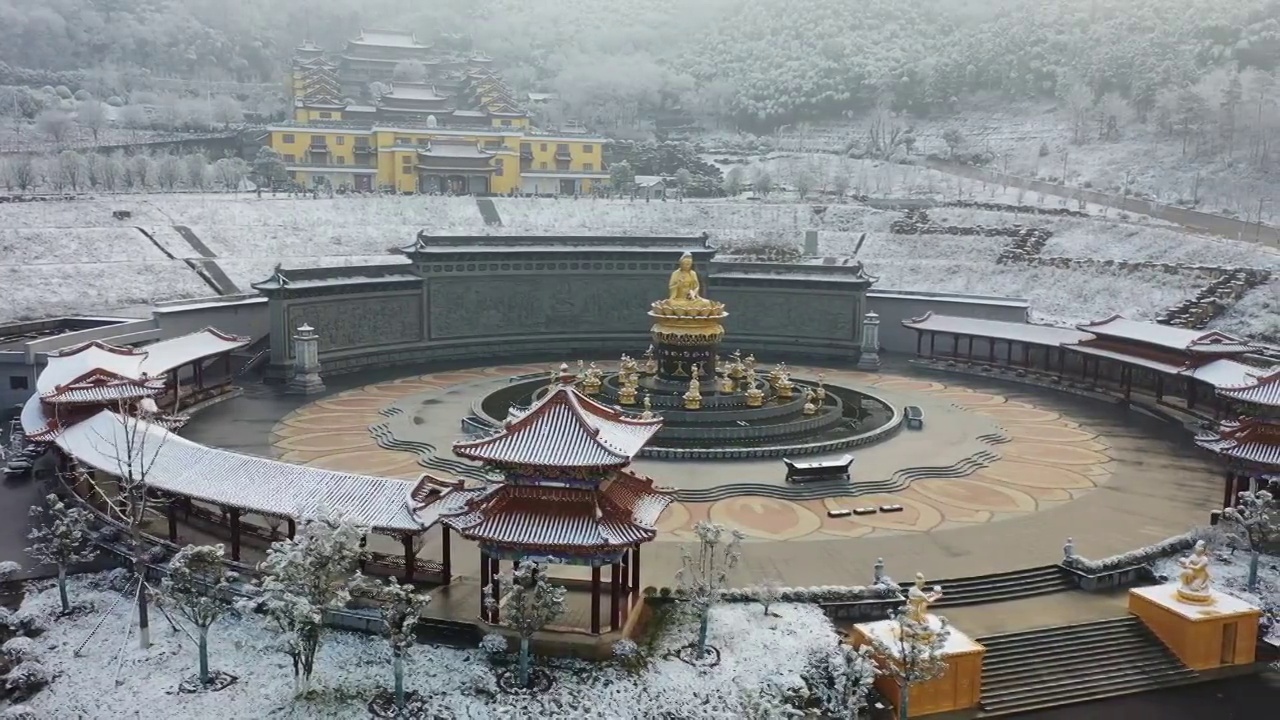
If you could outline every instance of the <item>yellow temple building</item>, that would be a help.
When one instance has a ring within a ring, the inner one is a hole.
[[[484,56],[440,53],[407,32],[364,30],[335,57],[326,57],[324,50],[308,42],[297,48],[287,84],[293,103],[293,121],[269,127],[267,143],[281,155],[290,178],[307,187],[325,186],[410,193],[574,194],[591,192],[595,183],[609,179],[603,158],[605,139],[567,130],[552,134],[531,126],[529,115]],[[394,79],[396,65],[404,62],[419,63],[426,72],[410,81]]]

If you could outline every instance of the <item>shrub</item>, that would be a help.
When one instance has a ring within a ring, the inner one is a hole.
[[[36,650],[34,641],[27,637],[15,637],[3,643],[0,647],[0,652],[11,664],[18,665],[25,661],[38,659],[36,656]]]
[[[24,698],[29,696],[49,683],[49,673],[43,665],[34,661],[27,661],[20,664],[8,673],[6,680],[6,689],[13,695]]]

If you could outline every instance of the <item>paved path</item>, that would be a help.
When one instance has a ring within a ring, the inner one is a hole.
[[[1128,696],[1085,704],[1029,713],[1017,716],[1028,720],[1259,720],[1275,716],[1277,699],[1280,695],[1280,674],[1273,672]]]
[[[869,583],[876,557],[885,558],[890,576],[905,578],[919,571],[931,577],[960,577],[1046,565],[1059,561],[1066,537],[1073,536],[1079,553],[1092,558],[1123,552],[1185,531],[1190,526],[1204,523],[1221,494],[1218,471],[1206,458],[1194,453],[1184,434],[1157,420],[1104,403],[993,380],[972,379],[973,386],[1057,410],[1100,436],[1108,446],[1110,479],[1074,500],[1034,512],[973,524],[952,524],[926,532],[901,532],[856,538],[791,541],[753,541],[744,546],[744,561],[731,578],[731,584],[744,585],[765,576],[776,576],[791,586]],[[195,441],[270,456],[269,436],[276,421],[306,401],[253,391],[244,397],[210,408],[184,432]],[[680,564],[680,542],[654,542],[643,548],[644,585],[669,585]],[[454,542],[454,573],[475,577],[479,553],[466,542]],[[409,377],[416,373],[404,370],[336,379],[343,385],[330,388],[336,392],[398,376]],[[430,533],[422,557],[438,557],[438,533]],[[1022,468],[1027,482],[1033,482],[1040,469],[1034,463]],[[893,371],[904,375],[914,370],[900,365]],[[381,551],[397,552],[389,542]],[[761,506],[766,514],[778,508]],[[954,381],[970,384],[968,377]]]
[[[217,255],[201,241],[189,227],[181,225],[173,225],[174,229],[202,258],[190,258],[185,261],[194,268],[202,271],[220,295],[232,295],[242,292],[219,266],[216,261]]]

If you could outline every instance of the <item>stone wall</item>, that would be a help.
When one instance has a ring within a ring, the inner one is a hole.
[[[867,289],[871,283],[860,267],[717,262],[704,237],[648,238],[422,237],[404,251],[410,264],[286,271],[257,286],[269,298],[272,349],[268,377],[282,380],[291,371],[293,330],[305,322],[320,334],[320,358],[324,373],[331,374],[372,367],[447,362],[495,363],[518,358],[605,357],[642,352],[649,343],[649,304],[666,296],[668,278],[684,251],[693,253],[705,296],[727,303],[725,353],[741,349],[768,358],[856,363],[863,315],[868,311]],[[1026,302],[929,294],[876,294],[869,307],[882,315],[882,343],[888,351],[914,352],[914,338],[899,322],[932,311],[948,314],[1004,320],[1026,320]]]

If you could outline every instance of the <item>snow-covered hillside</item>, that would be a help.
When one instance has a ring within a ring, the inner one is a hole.
[[[859,254],[883,289],[937,290],[1028,298],[1036,320],[1077,323],[1118,312],[1145,319],[1193,295],[1206,282],[1203,274],[998,265],[996,259],[1009,240],[1003,237],[892,234],[890,224],[902,215],[857,204],[829,204],[822,213],[794,200],[637,200],[494,198],[503,226],[485,226],[474,199],[445,197],[343,197],[317,199],[243,195],[152,194],[111,196],[67,202],[22,203],[5,206],[5,227],[0,229],[0,282],[4,282],[6,302],[0,306],[0,321],[67,313],[105,313],[117,308],[209,295],[211,290],[181,259],[201,256],[174,228],[188,226],[241,290],[267,277],[278,263],[287,268],[403,262],[391,249],[410,244],[416,233],[486,235],[694,235],[706,231],[714,244],[729,252],[747,243],[785,244],[799,249],[806,229],[818,228],[822,255],[849,256],[863,232],[868,236]],[[1280,254],[1254,244],[1203,237],[1173,227],[1100,218],[1075,218],[938,206],[929,215],[937,224],[1042,227],[1053,231],[1042,256],[1258,267],[1280,270]],[[1255,336],[1277,337],[1277,284],[1258,287],[1216,322],[1223,328]],[[132,218],[114,220],[115,210],[130,211]]]

